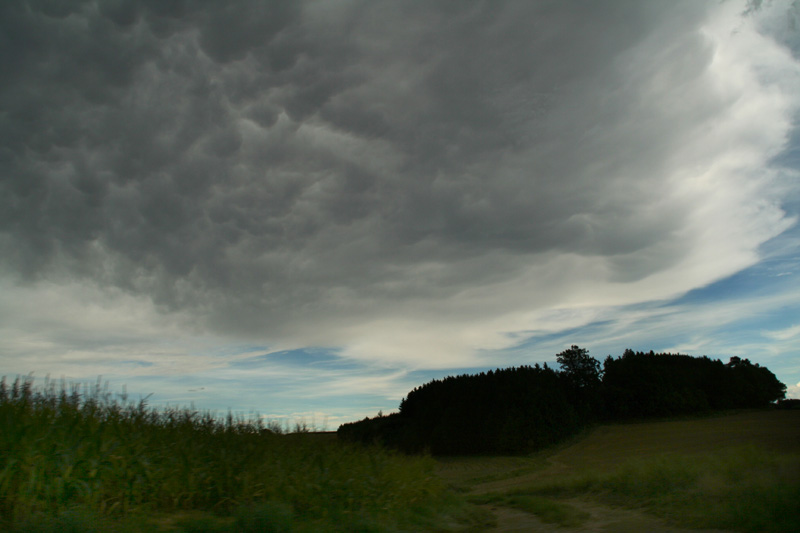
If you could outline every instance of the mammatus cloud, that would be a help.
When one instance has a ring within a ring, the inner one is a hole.
[[[770,163],[785,147],[798,106],[798,64],[789,49],[763,30],[775,17],[768,9],[745,16],[739,2],[472,2],[448,3],[236,1],[223,3],[101,2],[41,2],[5,1],[0,9],[3,58],[0,65],[0,265],[7,288],[2,307],[9,313],[24,299],[54,311],[38,320],[49,341],[32,334],[20,320],[4,353],[43,353],[29,342],[69,343],[69,335],[52,324],[75,324],[75,350],[110,331],[119,332],[103,350],[163,367],[174,357],[133,339],[186,339],[202,332],[214,348],[227,336],[280,349],[307,346],[339,346],[341,356],[428,368],[475,364],[480,351],[512,347],[523,333],[564,315],[579,317],[589,310],[673,297],[749,267],[759,261],[759,246],[795,223],[780,207],[790,183]]]

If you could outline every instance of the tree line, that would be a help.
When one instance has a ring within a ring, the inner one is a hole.
[[[584,349],[574,345],[557,356],[559,370],[537,364],[448,377],[414,388],[400,403],[399,412],[342,425],[337,432],[342,439],[367,443],[375,442],[410,453],[425,451],[438,454],[525,453],[559,442],[593,423],[692,414],[728,409],[764,407],[785,397],[786,387],[767,368],[733,356],[729,362],[680,354],[626,351],[619,358],[608,356],[602,365]]]

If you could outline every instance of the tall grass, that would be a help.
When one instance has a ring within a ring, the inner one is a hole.
[[[245,419],[229,415],[221,420],[210,413],[190,409],[150,408],[144,400],[133,402],[123,395],[113,395],[99,383],[93,387],[47,381],[43,387],[35,388],[31,379],[17,379],[11,384],[0,382],[0,530],[48,530],[46,524],[62,524],[87,515],[86,524],[109,519],[116,525],[146,522],[151,530],[176,526],[168,517],[200,512],[184,530],[250,530],[253,523],[256,530],[386,530],[422,527],[423,522],[441,520],[443,509],[459,514],[459,503],[434,474],[431,458],[402,456],[382,449],[347,445],[316,435],[281,435],[265,426],[259,418]]]
[[[735,531],[767,533],[793,533],[800,530],[800,456],[789,454],[777,455],[751,445],[732,448],[713,453],[693,455],[666,455],[648,459],[631,461],[610,472],[587,472],[569,478],[536,485],[514,493],[532,495],[573,496],[588,495],[613,504],[643,508],[676,524],[690,527],[721,528]]]

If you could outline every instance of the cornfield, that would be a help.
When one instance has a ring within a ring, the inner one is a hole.
[[[162,517],[196,510],[223,521],[241,510],[265,505],[280,509],[292,529],[340,530],[380,523],[379,529],[395,528],[451,507],[452,495],[434,474],[431,458],[403,456],[380,448],[348,445],[316,435],[281,434],[257,417],[246,419],[228,414],[226,418],[188,408],[150,408],[145,400],[131,401],[123,394],[112,394],[100,384],[85,386],[47,380],[42,387],[34,387],[32,378],[18,378],[10,385],[4,377],[0,384],[0,529],[13,530],[46,518],[51,521],[76,508],[100,518],[125,522],[126,517]]]

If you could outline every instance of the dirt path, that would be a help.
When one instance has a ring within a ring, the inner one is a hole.
[[[788,452],[796,453],[800,435],[800,412],[747,411],[706,418],[601,426],[546,456],[510,457],[481,457],[440,459],[439,474],[450,483],[474,495],[493,493],[507,493],[543,480],[557,478],[588,469],[605,470],[614,468],[632,457],[645,458],[666,453],[690,454],[716,450],[728,446],[752,443],[779,453]],[[611,507],[583,499],[561,500],[589,516],[580,526],[568,527],[545,523],[532,513],[495,504],[481,506],[495,515],[496,527],[490,531],[593,532],[724,533],[720,530],[703,530],[679,528],[640,510]]]
[[[520,510],[505,507],[491,506],[483,506],[495,515],[496,527],[486,531],[502,532],[584,533],[593,532],[627,533],[729,533],[722,530],[709,530],[687,529],[670,526],[660,519],[639,511],[608,507],[593,503],[574,499],[564,501],[590,514],[590,518],[579,527],[566,527],[543,522],[534,515]]]
[[[518,509],[495,504],[489,504],[480,506],[494,515],[496,526],[486,531],[503,532],[581,533],[596,532],[621,533],[728,533],[721,530],[708,530],[686,529],[669,525],[665,521],[641,511],[611,507],[587,500],[573,498],[561,500],[590,516],[580,526],[570,527],[544,522],[535,515]],[[468,459],[460,462],[455,461],[442,465],[440,473],[444,478],[469,489],[470,494],[479,494],[510,491],[528,485],[534,481],[563,475],[572,469],[561,461],[560,453],[547,458],[545,463],[534,461],[525,462],[523,458],[494,458]]]
[[[503,532],[537,532],[580,533],[597,532],[620,533],[730,533],[723,530],[695,529],[688,529],[671,526],[661,519],[641,511],[606,506],[595,502],[573,498],[561,500],[590,516],[578,527],[568,527],[544,522],[535,515],[518,509],[497,505],[483,505],[482,507],[492,513],[496,521],[495,527],[486,531]],[[520,474],[509,478],[478,483],[472,487],[471,494],[478,494],[509,491],[529,484],[533,481],[559,476],[569,472],[571,468],[560,460],[559,453],[547,459],[547,465],[532,472],[527,472],[519,468]]]

